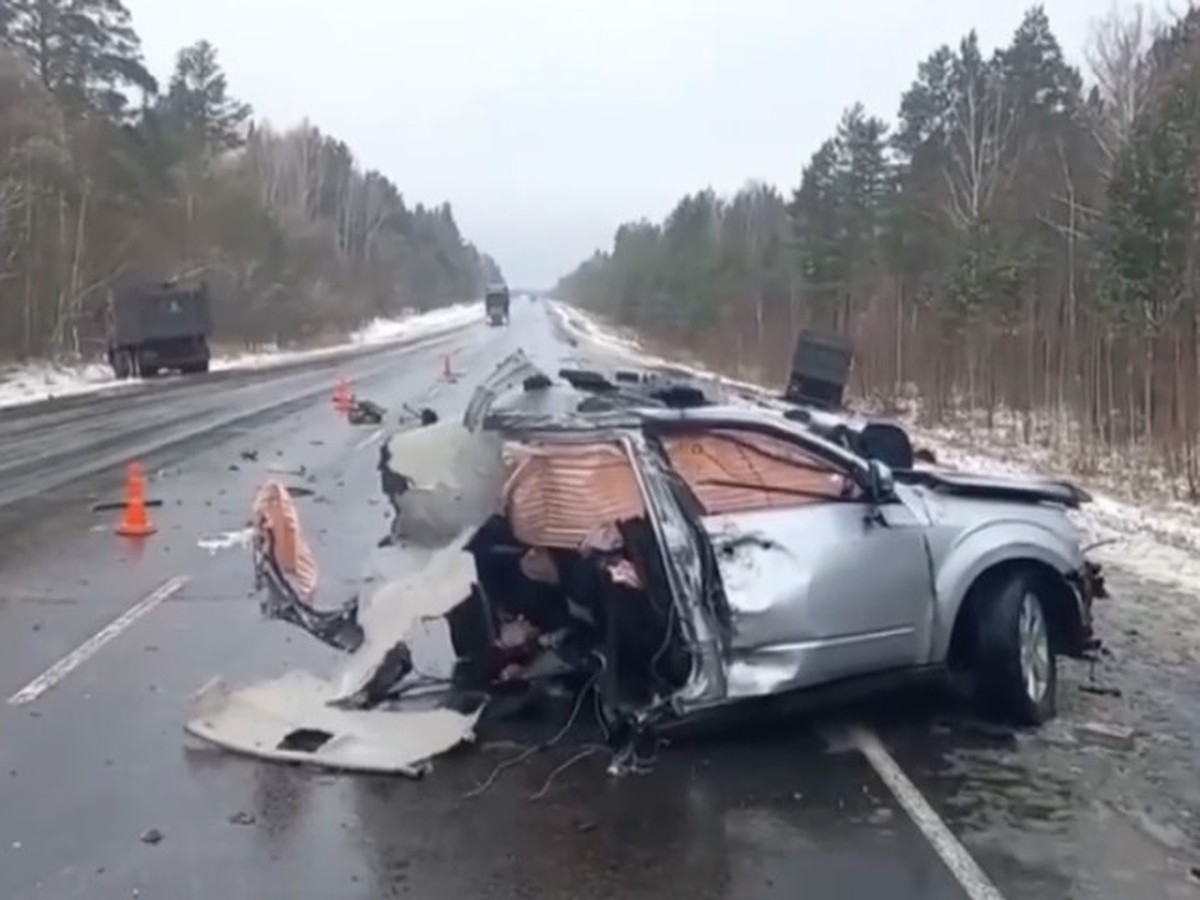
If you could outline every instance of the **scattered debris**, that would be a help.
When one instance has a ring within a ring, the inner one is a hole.
[[[240,455],[242,460],[250,462],[258,462],[258,450],[243,450]]]
[[[291,475],[302,478],[306,476],[308,470],[303,464],[298,467],[292,468],[278,464],[274,464],[268,467],[268,471],[274,474]]]
[[[424,407],[418,410],[406,403],[402,403],[402,414],[399,421],[403,424],[409,418],[417,420],[421,426],[427,426],[439,422],[439,417],[435,410],[428,407]]]
[[[236,531],[228,532],[214,538],[202,538],[197,541],[197,546],[207,551],[214,556],[218,551],[238,547],[249,547],[254,535],[254,528],[247,528]]]
[[[1119,688],[1106,687],[1098,685],[1086,684],[1080,686],[1080,691],[1090,694],[1101,696],[1109,696],[1119,698],[1123,696],[1122,692]]]
[[[163,839],[163,835],[157,828],[151,828],[141,834],[140,839],[142,842],[150,845],[158,845]]]
[[[386,410],[377,404],[367,400],[357,400],[349,409],[347,415],[348,422],[352,425],[378,425],[382,424]]]
[[[1129,750],[1133,748],[1135,732],[1131,727],[1093,721],[1076,725],[1076,732],[1080,739],[1115,750]]]
[[[238,811],[229,817],[229,823],[237,825],[254,825],[256,822],[256,818],[253,814],[243,811]]]
[[[95,503],[91,508],[92,512],[103,512],[121,510],[126,509],[129,505],[127,500],[110,501]],[[159,508],[163,506],[163,501],[160,499],[146,499],[143,505],[147,508]]]
[[[230,471],[236,472],[241,470],[241,467],[236,464],[230,464],[227,469]]]

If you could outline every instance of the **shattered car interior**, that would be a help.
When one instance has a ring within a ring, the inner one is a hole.
[[[652,371],[542,371],[518,350],[477,388],[461,421],[426,414],[380,447],[379,481],[393,513],[390,531],[379,543],[378,587],[337,607],[317,603],[318,567],[286,487],[270,481],[254,500],[255,558],[264,615],[292,623],[346,654],[344,670],[330,681],[300,674],[249,689],[218,688],[201,698],[187,730],[231,750],[354,769],[415,774],[492,716],[511,714],[547,695],[574,699],[573,719],[588,696],[617,768],[636,764],[639,746],[664,729],[734,704],[885,675],[966,667],[992,710],[1029,725],[1054,715],[1055,655],[1086,656],[1097,649],[1091,626],[1092,599],[1105,595],[1098,567],[1086,559],[1066,512],[1089,499],[1069,483],[969,477],[922,466],[902,427],[811,407],[732,405],[693,381]]]

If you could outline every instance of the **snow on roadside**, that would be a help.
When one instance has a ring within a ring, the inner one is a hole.
[[[11,407],[61,397],[132,386],[135,382],[116,382],[108,365],[95,363],[74,365],[39,362],[18,366],[0,367],[0,408]]]
[[[1094,500],[1076,515],[1076,521],[1094,547],[1089,553],[1100,562],[1118,566],[1131,575],[1191,593],[1200,590],[1200,509],[1181,502],[1132,504],[1080,479],[1076,479],[1092,493]],[[910,425],[915,444],[933,449],[940,465],[978,473],[1014,477],[1062,477],[1066,467],[1055,468],[1043,454],[1032,460],[1027,454],[1013,462],[1014,448],[987,445],[978,432],[959,432],[949,429],[930,429]],[[582,312],[556,303],[551,307],[565,325],[579,337],[618,354],[634,356],[651,365],[666,365],[732,386],[762,394],[766,399],[774,394],[766,388],[730,379],[707,370],[681,365],[645,353],[635,338],[617,335]],[[1179,610],[1191,620],[1196,618],[1191,610]]]
[[[471,303],[440,308],[395,319],[376,319],[351,335],[347,342],[315,349],[290,351],[267,349],[259,352],[218,356],[212,360],[212,371],[265,368],[298,360],[346,353],[356,348],[424,337],[466,326],[483,318],[481,304]],[[135,389],[144,383],[136,380],[122,381],[116,380],[107,364],[91,363],[72,365],[39,362],[17,366],[0,367],[0,408],[18,406],[77,394]]]
[[[233,369],[266,368],[301,359],[312,359],[345,353],[358,347],[383,344],[395,341],[421,338],[468,325],[483,318],[481,304],[471,303],[440,308],[395,319],[377,318],[350,335],[349,341],[314,349],[298,350],[281,350],[272,348],[261,352],[230,355],[214,358],[211,367],[214,371]]]

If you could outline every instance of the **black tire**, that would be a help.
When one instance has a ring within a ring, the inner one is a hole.
[[[1051,640],[1044,593],[1029,570],[1017,569],[984,588],[986,595],[979,597],[976,605],[974,658],[972,666],[977,694],[989,713],[1019,725],[1036,727],[1054,717],[1057,710],[1057,663]]]

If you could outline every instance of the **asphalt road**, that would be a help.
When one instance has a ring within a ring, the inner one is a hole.
[[[959,898],[969,896],[871,760],[832,736],[848,724],[866,723],[952,834],[1007,898],[1196,896],[1186,877],[1191,835],[1155,808],[1133,815],[1116,801],[1134,756],[1081,746],[1067,732],[1104,700],[1077,692],[1077,672],[1069,678],[1063,724],[1033,737],[979,727],[953,701],[922,694],[667,748],[650,774],[613,779],[599,758],[583,759],[555,779],[542,799],[529,799],[575,750],[561,746],[509,771],[477,799],[463,796],[515,750],[485,743],[440,761],[424,781],[329,775],[233,757],[187,743],[182,731],[190,695],[216,675],[237,683],[279,675],[292,666],[324,671],[336,656],[294,628],[260,620],[246,550],[205,544],[244,527],[253,490],[271,468],[305,471],[298,481],[314,491],[301,508],[323,567],[323,592],[350,594],[387,520],[375,469],[379,429],[350,427],[330,409],[334,375],[346,373],[358,393],[395,409],[402,401],[457,415],[475,381],[518,345],[548,366],[596,349],[566,344],[540,305],[520,302],[509,328],[468,327],[443,338],[331,363],[167,383],[126,395],[65,401],[0,414],[0,698],[37,694],[0,705],[0,898],[376,898],[380,897]],[[123,463],[136,455],[148,469],[158,534],[135,544],[112,535],[113,513],[92,513],[91,504],[118,491]],[[69,668],[51,668],[116,620],[120,629]],[[442,353],[451,352],[458,380],[442,381]],[[1187,783],[1183,768],[1158,788]]]

